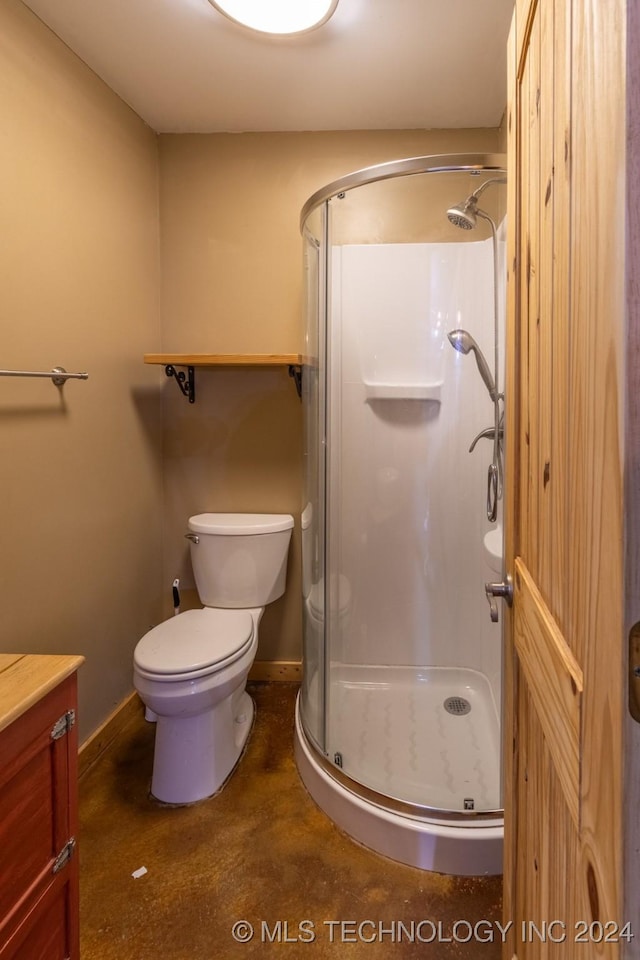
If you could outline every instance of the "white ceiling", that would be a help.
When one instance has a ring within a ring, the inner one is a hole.
[[[206,0],[23,0],[46,24],[157,132],[191,132],[494,127],[500,122],[506,99],[506,45],[513,0],[341,0],[332,20],[317,30],[297,38],[271,38],[252,33],[227,20]]]

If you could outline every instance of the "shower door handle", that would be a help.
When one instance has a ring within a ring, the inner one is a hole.
[[[495,522],[497,518],[499,493],[500,484],[499,479],[499,469],[497,463],[493,461],[488,468],[487,489],[487,517],[490,522]]]
[[[511,608],[513,601],[513,586],[511,578],[508,574],[503,582],[489,582],[485,583],[485,591],[490,608],[490,617],[492,622],[498,622],[499,618],[499,613],[496,598],[502,598]]]

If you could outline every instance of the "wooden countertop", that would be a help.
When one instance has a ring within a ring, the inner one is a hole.
[[[46,655],[0,654],[0,730],[4,729],[41,699],[63,680],[77,670],[84,661],[84,657],[75,655]]]

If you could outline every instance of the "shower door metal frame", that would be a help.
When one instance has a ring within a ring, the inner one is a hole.
[[[328,707],[329,697],[329,672],[327,668],[329,649],[330,632],[327,626],[327,613],[329,609],[330,591],[327,578],[328,565],[327,554],[329,541],[328,532],[328,514],[329,440],[328,432],[329,414],[328,385],[330,265],[329,249],[330,231],[330,215],[328,199],[322,206],[322,262],[320,275],[322,287],[321,301],[323,309],[323,322],[322,335],[318,339],[319,347],[319,380],[322,373],[322,457],[321,461],[322,479],[322,529],[323,541],[322,562],[323,593],[322,604],[323,614],[322,621],[323,639],[321,655],[322,671],[322,749],[325,756],[329,737],[328,723],[329,715]]]
[[[393,161],[364,168],[349,174],[332,182],[316,191],[306,202],[301,210],[300,227],[302,232],[307,217],[317,206],[354,188],[367,184],[416,174],[443,173],[506,173],[506,154],[479,153],[477,154],[450,154],[416,157]]]

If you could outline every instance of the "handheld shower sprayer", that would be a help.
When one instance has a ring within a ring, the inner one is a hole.
[[[498,398],[494,380],[487,362],[480,348],[474,338],[466,330],[458,329],[448,333],[448,339],[456,351],[466,355],[473,351],[480,374],[488,390],[491,399],[495,404]]]
[[[498,258],[496,225],[490,215],[478,207],[478,199],[486,188],[492,184],[503,184],[507,182],[506,176],[489,178],[463,201],[447,209],[447,217],[453,225],[462,229],[470,230],[476,227],[478,217],[487,221],[491,228],[493,249],[494,295],[494,335],[495,373],[492,375],[486,360],[474,338],[466,330],[460,329],[449,332],[448,339],[457,352],[467,354],[473,350],[480,375],[494,405],[494,427],[481,432],[480,436],[493,436],[493,455],[488,474],[487,501],[487,517],[490,522],[495,522],[498,514],[498,501],[502,495],[502,479],[503,475],[501,431],[502,417],[500,402],[503,396],[498,390]]]
[[[448,333],[448,338],[455,350],[466,355],[473,350],[479,372],[492,400],[494,407],[494,426],[481,432],[471,445],[469,452],[472,452],[478,439],[485,436],[493,439],[493,456],[488,473],[487,500],[487,517],[490,522],[495,522],[498,514],[498,501],[502,495],[502,482],[501,421],[500,402],[501,396],[497,391],[496,384],[483,354],[474,338],[466,330],[458,329]]]

